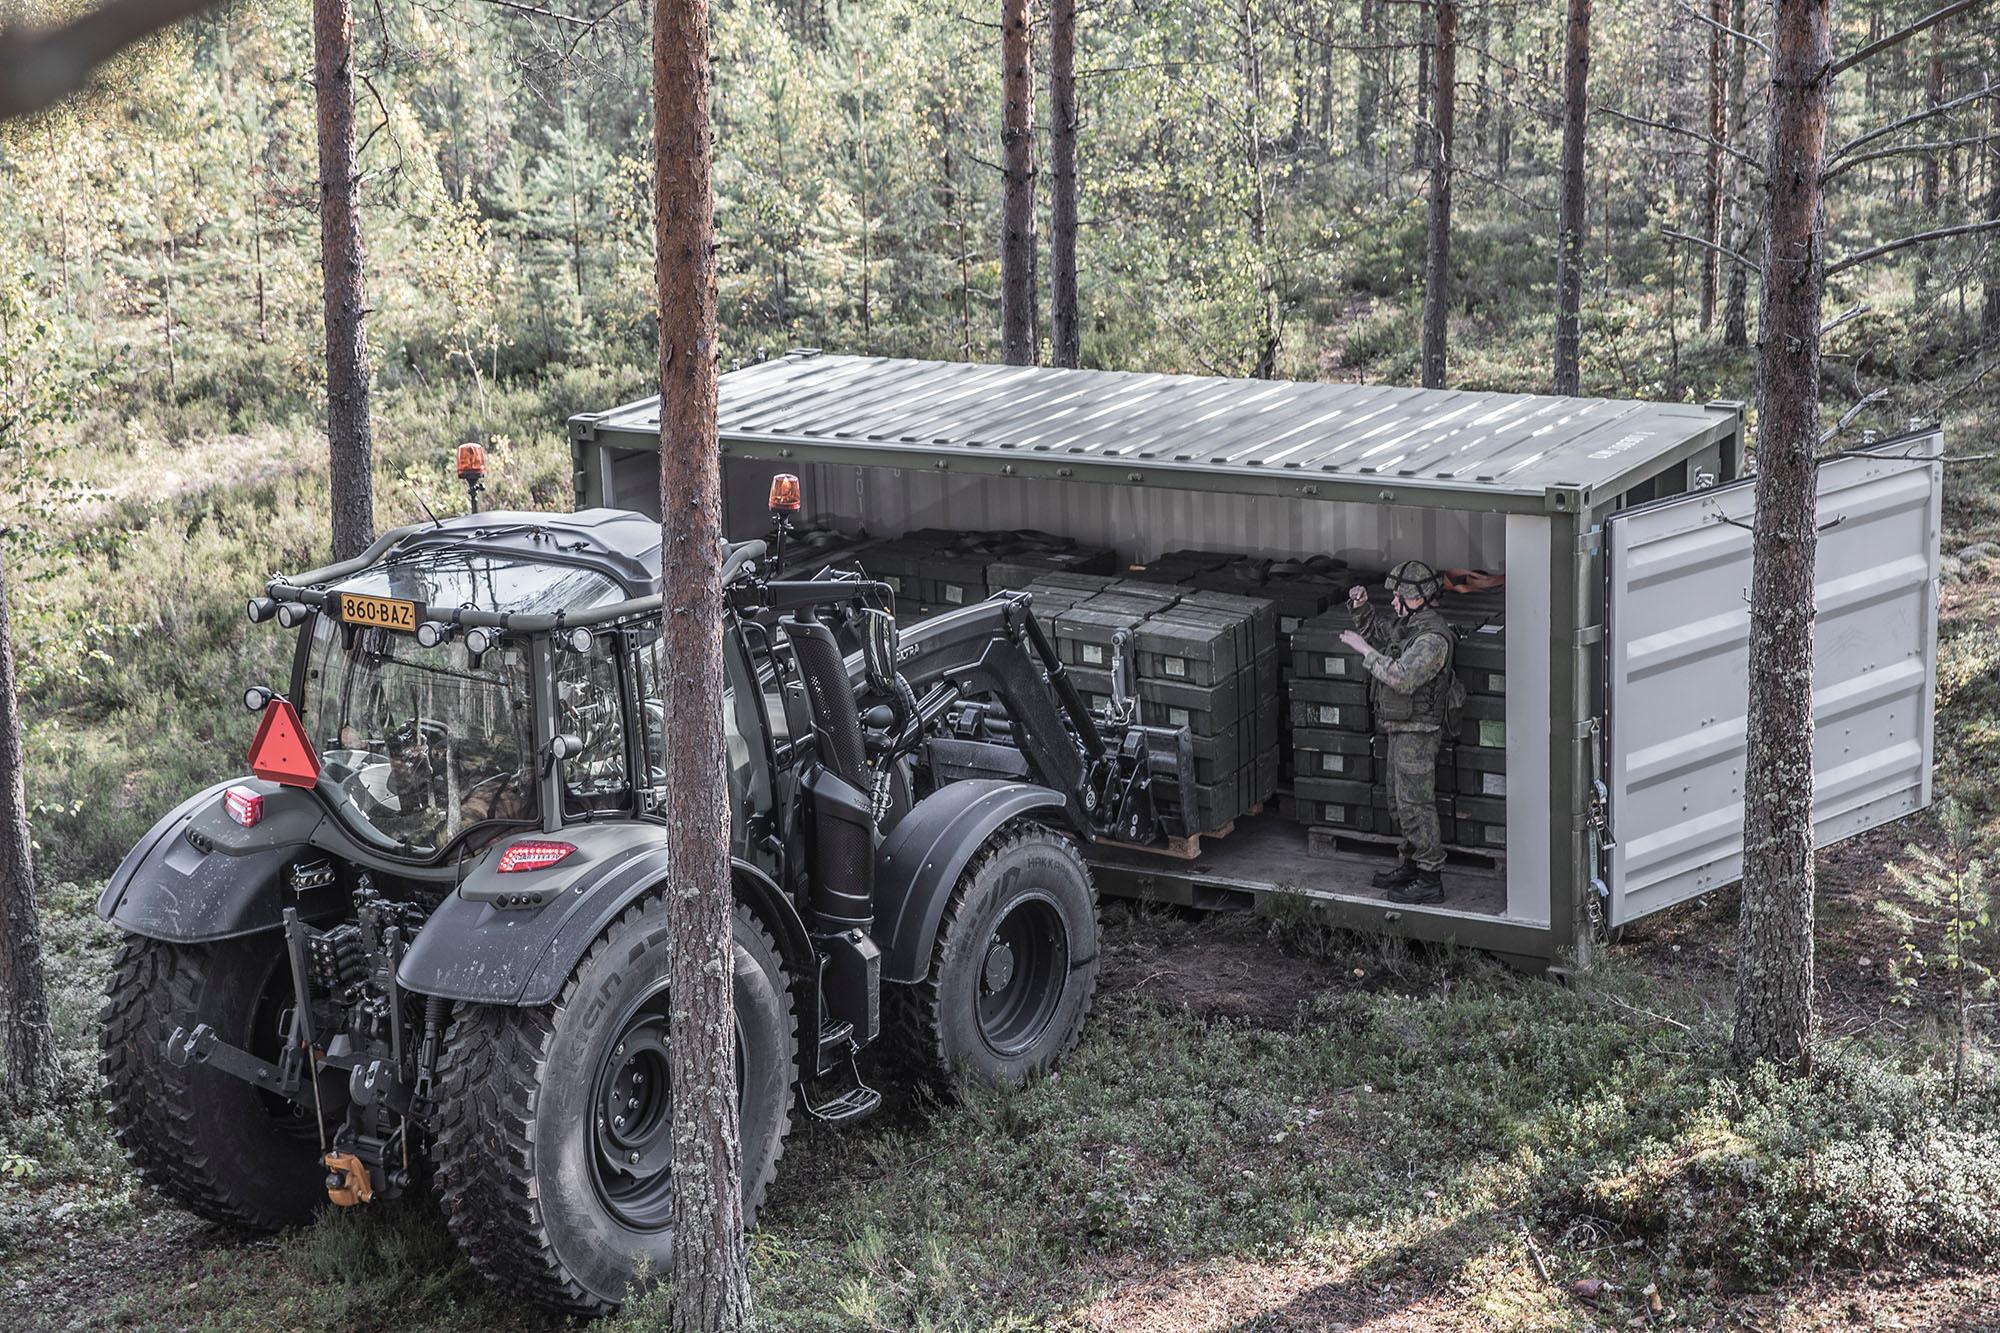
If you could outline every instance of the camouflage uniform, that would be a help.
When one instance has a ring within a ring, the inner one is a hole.
[[[1435,790],[1437,758],[1442,741],[1442,724],[1455,638],[1446,620],[1428,603],[1403,620],[1380,614],[1371,604],[1353,609],[1357,629],[1373,648],[1362,663],[1374,680],[1376,726],[1387,734],[1389,801],[1401,831],[1403,857],[1423,871],[1437,871],[1446,863]]]

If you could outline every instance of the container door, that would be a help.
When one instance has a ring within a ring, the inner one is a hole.
[[[1605,524],[1607,744],[1610,924],[1622,924],[1741,878],[1753,479],[1622,512]],[[1928,805],[1932,756],[1940,481],[1941,436],[1930,432],[1824,462],[1820,473],[1815,644],[1815,828],[1823,846]]]

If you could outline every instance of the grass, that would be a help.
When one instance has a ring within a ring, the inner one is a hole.
[[[894,1087],[884,1115],[847,1131],[800,1127],[749,1253],[756,1298],[770,1329],[1116,1328],[1219,1291],[1281,1328],[1401,1311],[1424,1326],[1585,1327],[1637,1316],[1651,1282],[1687,1323],[1730,1317],[1748,1293],[1842,1267],[1944,1280],[2000,1242],[2000,1090],[1948,1103],[1927,1052],[1869,1040],[1839,1046],[1810,1084],[1740,1090],[1722,1073],[1720,1022],[1701,1018],[1684,981],[1614,962],[1566,989],[1467,957],[1386,954],[1377,943],[1260,919],[1196,920],[1144,910],[1112,912],[1105,993],[1084,1043],[1058,1074],[1021,1091],[920,1098]],[[87,1098],[0,1133],[0,1293],[72,1301],[54,1326],[442,1330],[544,1328],[553,1321],[488,1298],[422,1200],[367,1214],[332,1213],[317,1227],[270,1241],[213,1233],[134,1190]],[[50,910],[66,988],[60,1012],[65,1049],[80,1054],[90,1041],[87,995],[109,944],[82,894],[56,894]],[[1264,960],[1234,991],[1201,985],[1220,960]],[[606,1325],[609,1333],[652,1327],[657,1296]],[[1567,1293],[1585,1277],[1614,1285],[1592,1308]]]

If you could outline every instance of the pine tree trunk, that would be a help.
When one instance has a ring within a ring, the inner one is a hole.
[[[1034,133],[1033,126],[1034,97],[1029,0],[1002,0],[1003,175],[1002,308],[1002,356],[1006,364],[1033,365],[1037,360]]]
[[[1768,216],[1760,314],[1756,504],[1750,610],[1748,729],[1744,779],[1745,845],[1733,1056],[1740,1065],[1766,1059],[1804,1070],[1814,1037],[1813,642],[1821,303],[1824,284],[1821,181],[1825,163],[1830,58],[1830,0],[1775,0],[1772,51]]]
[[[369,415],[369,376],[364,325],[364,254],[359,222],[355,127],[352,8],[350,0],[314,0],[313,25],[319,159],[319,194],[327,380],[331,526],[334,558],[341,561],[360,554],[373,540],[372,451]]]
[[[1453,127],[1458,0],[1437,0],[1432,108],[1434,130],[1428,203],[1421,380],[1424,387],[1436,388],[1444,386],[1446,373],[1448,312],[1450,299],[1451,188],[1454,165]]]
[[[1244,82],[1245,163],[1250,176],[1249,221],[1256,273],[1259,314],[1257,338],[1251,376],[1260,379],[1274,378],[1280,337],[1278,329],[1278,301],[1269,253],[1269,199],[1265,181],[1263,143],[1258,115],[1263,99],[1262,73],[1252,0],[1239,0],[1239,48],[1240,72]]]
[[[1418,66],[1416,81],[1416,109],[1411,148],[1412,166],[1419,171],[1427,166],[1433,135],[1430,99],[1433,86],[1431,33],[1435,25],[1424,21],[1429,18],[1429,0],[1419,0],[1418,6],[1420,35],[1417,42]]]
[[[1050,33],[1050,150],[1052,174],[1050,225],[1051,230],[1052,358],[1054,366],[1077,368],[1080,364],[1080,333],[1077,281],[1078,187],[1077,175],[1077,112],[1074,69],[1076,0],[1053,0]]]
[[[1987,254],[1983,283],[1982,340],[1987,346],[2000,347],[2000,232],[1986,237]],[[1989,96],[1989,135],[1983,148],[1987,186],[1986,219],[2000,223],[2000,94]],[[1988,74],[1988,84],[2000,84],[2000,65]]]
[[[676,1333],[718,1333],[750,1324],[750,1297],[745,1271],[734,1060],[732,901],[727,848],[730,828],[723,730],[723,609],[720,568],[723,549],[717,428],[718,297],[712,202],[707,0],[657,0],[652,34],[658,307],[660,335],[662,561],[665,761],[663,827],[669,869],[667,927],[673,942],[668,970],[674,1192],[669,1324]]]
[[[1579,390],[1580,310],[1586,217],[1584,158],[1586,130],[1591,0],[1569,0],[1563,66],[1563,125],[1560,163],[1557,307],[1552,392],[1561,395],[1575,395]]]
[[[1363,165],[1372,165],[1375,159],[1375,146],[1377,103],[1381,94],[1381,52],[1373,48],[1380,44],[1380,0],[1360,0],[1358,24],[1364,50],[1357,54],[1356,89],[1353,124],[1356,147]]]
[[[44,1102],[55,1087],[56,1058],[34,885],[35,877],[26,803],[21,734],[4,569],[4,551],[0,549],[0,1004],[5,1004],[5,1095],[0,1102],[16,1115]]]
[[[1749,256],[1755,213],[1747,202],[1746,175],[1740,161],[1732,155],[1727,161],[1730,225],[1730,247],[1740,255]],[[1747,55],[1744,42],[1732,38],[1728,80],[1728,123],[1725,136],[1731,146],[1743,151],[1747,147],[1745,90]],[[1743,264],[1731,262],[1726,290],[1724,314],[1724,345],[1730,348],[1747,349],[1747,271]],[[1746,0],[1732,0],[1729,23],[1735,31],[1747,33]]]
[[[1721,244],[1723,165],[1722,145],[1727,128],[1726,117],[1727,64],[1725,58],[1725,36],[1717,25],[1709,30],[1707,133],[1710,139],[1705,160],[1703,207],[1703,234],[1710,244],[1699,257],[1701,282],[1698,327],[1705,332],[1713,323],[1718,293],[1720,254],[1714,247]],[[1710,0],[1710,17],[1715,25],[1726,23],[1728,0]]]

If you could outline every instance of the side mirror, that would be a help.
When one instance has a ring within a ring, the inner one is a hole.
[[[861,632],[864,662],[870,687],[879,693],[893,690],[900,638],[893,613],[876,608],[866,607],[861,610]]]

